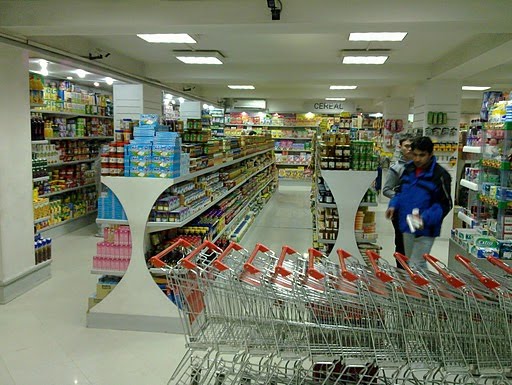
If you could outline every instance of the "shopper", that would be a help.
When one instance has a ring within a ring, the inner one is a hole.
[[[419,137],[414,140],[411,146],[413,161],[406,164],[401,178],[399,190],[390,202],[386,214],[387,219],[392,219],[396,214],[399,224],[399,228],[403,235],[405,254],[410,258],[409,265],[417,267],[426,268],[426,262],[423,257],[425,253],[430,253],[435,237],[439,236],[443,219],[452,208],[452,200],[450,195],[451,185],[451,178],[447,171],[437,163],[436,158],[433,154],[433,143],[429,137]],[[415,208],[419,211],[417,215],[412,215]]]
[[[390,166],[383,189],[383,195],[391,199],[396,195],[400,185],[400,179],[403,173],[406,163],[412,160],[412,155],[411,146],[413,137],[407,134],[401,136],[399,142],[399,147],[400,155],[396,162]],[[393,217],[392,222],[395,233],[395,251],[405,255],[405,253],[402,233],[399,228],[398,217],[397,212]],[[397,260],[397,267],[401,268],[402,267]]]

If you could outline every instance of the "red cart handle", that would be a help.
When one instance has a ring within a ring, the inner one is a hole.
[[[386,283],[390,282],[394,280],[394,278],[388,274],[382,271],[380,267],[377,262],[381,257],[380,255],[375,252],[370,250],[366,250],[365,254],[369,257],[370,263],[375,273],[376,277],[380,279],[382,282]]]
[[[207,240],[200,245],[200,246],[195,249],[190,253],[183,259],[181,260],[180,264],[184,267],[190,270],[196,268],[197,264],[192,261],[203,249],[207,249],[211,251],[214,251],[220,253],[223,251],[218,246],[211,242]]]
[[[212,264],[217,270],[222,271],[229,269],[230,268],[221,261],[227,256],[230,251],[234,249],[234,250],[239,251],[243,249],[244,248],[237,243],[232,241],[229,244],[222,253],[213,260]]]
[[[285,277],[293,273],[281,265],[283,264],[283,262],[287,255],[297,254],[297,251],[290,247],[286,245],[282,247],[282,251],[279,258],[277,263],[274,269],[274,273],[282,276]]]
[[[486,259],[492,264],[503,270],[508,274],[512,275],[512,267],[500,260],[496,258],[491,256],[487,256]]]
[[[476,276],[479,281],[489,289],[494,289],[501,286],[501,284],[489,277],[485,275],[467,258],[461,255],[457,254],[454,258],[459,262],[474,275]]]
[[[163,268],[167,266],[167,264],[160,259],[176,248],[181,246],[182,247],[189,248],[190,250],[194,246],[187,241],[180,237],[175,242],[165,249],[156,255],[150,258],[149,260],[152,265],[159,268]]]
[[[424,254],[424,258],[442,275],[449,284],[455,288],[460,288],[466,285],[463,281],[456,277],[452,274],[449,273],[440,266],[440,261],[436,258],[433,256],[429,254]]]
[[[408,262],[409,258],[406,256],[396,251],[393,255],[399,262],[415,284],[419,286],[424,286],[430,283],[429,281],[419,274],[416,273],[412,271],[407,262]]]
[[[339,258],[340,265],[343,278],[347,279],[348,281],[353,282],[359,279],[360,279],[360,277],[353,273],[348,271],[346,265],[345,259],[346,259],[352,256],[351,254],[346,251],[342,249],[337,249],[337,253]]]
[[[313,248],[309,248],[308,251],[309,256],[308,261],[307,275],[319,280],[323,279],[326,276],[314,267],[314,262],[316,258],[318,258],[323,257],[323,253]]]
[[[260,273],[258,272],[262,271],[252,264],[258,252],[263,252],[263,253],[271,251],[271,250],[262,244],[258,243],[257,243],[254,248],[249,258],[244,264],[244,270],[248,271],[249,273],[253,274]]]

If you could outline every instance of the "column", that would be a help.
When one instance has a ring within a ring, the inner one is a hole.
[[[33,230],[34,226],[32,196],[32,174],[29,91],[28,51],[6,45],[0,43],[0,82],[2,89],[0,96],[0,256],[0,304],[5,303],[25,292],[50,277],[50,262],[35,265],[35,257],[33,240],[34,236]]]
[[[139,120],[141,114],[153,114],[162,115],[162,109],[163,97],[161,89],[143,84],[114,84],[113,89],[114,115],[114,121],[115,129],[119,129],[119,122],[123,119]]]
[[[394,97],[390,98],[386,98],[383,103],[383,120],[401,120],[403,125],[403,129],[400,133],[395,130],[384,129],[383,136],[383,143],[386,149],[391,152],[394,152],[399,140],[397,137],[407,129],[408,125],[408,118],[410,107],[410,102],[409,98],[398,98]]]
[[[433,142],[448,143],[458,143],[458,137],[460,117],[462,92],[462,83],[457,80],[431,80],[418,87],[416,91],[413,112],[414,110],[414,117],[413,128],[419,133],[430,136]],[[452,154],[442,153],[435,153],[439,163],[448,171],[452,177],[451,193],[452,199],[455,195],[456,177],[456,167],[457,151]],[[443,222],[441,238],[450,239],[450,231],[453,226],[453,209],[446,217]],[[428,112],[443,112],[447,114],[447,122],[442,124],[428,124]],[[453,129],[446,133],[442,132],[442,128]],[[441,129],[441,132],[432,128]],[[453,159],[456,161],[449,161]]]

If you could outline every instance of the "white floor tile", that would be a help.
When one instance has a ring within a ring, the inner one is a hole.
[[[15,385],[14,380],[11,375],[6,365],[0,356],[0,384],[5,385]]]
[[[48,365],[39,365],[33,360],[29,366],[25,362],[25,367],[20,367],[12,371],[12,374],[17,384],[22,385],[22,384],[53,385],[93,385],[78,367],[78,366],[72,362]]]

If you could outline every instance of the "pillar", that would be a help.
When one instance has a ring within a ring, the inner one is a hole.
[[[385,99],[383,103],[383,119],[402,120],[403,124],[403,130],[399,133],[391,131],[385,129],[383,135],[383,143],[385,147],[388,151],[393,152],[398,144],[399,140],[399,135],[407,130],[408,124],[408,118],[410,106],[409,98],[398,98],[394,97]]]
[[[0,165],[0,304],[6,303],[46,279],[50,278],[50,262],[35,265],[33,204],[32,199],[32,171],[31,150],[28,55],[27,51],[0,43],[0,82],[2,89],[0,96]]]

